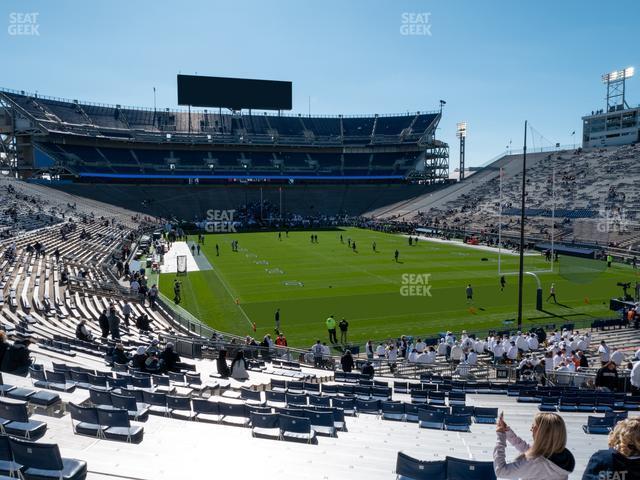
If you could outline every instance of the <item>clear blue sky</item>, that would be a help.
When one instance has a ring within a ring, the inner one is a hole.
[[[176,72],[288,80],[294,84],[294,112],[306,113],[310,96],[312,114],[392,113],[437,109],[440,98],[447,101],[438,136],[451,144],[452,170],[457,163],[458,151],[454,124],[465,119],[468,123],[467,160],[470,165],[480,165],[504,150],[511,138],[515,148],[522,146],[522,123],[526,119],[551,142],[573,143],[570,133],[576,130],[576,142],[580,142],[581,115],[604,106],[605,89],[600,80],[601,73],[633,65],[639,68],[638,27],[640,4],[637,0],[611,2],[578,0],[529,1],[467,0],[412,1],[406,0],[235,0],[159,1],[136,0],[30,1],[5,0],[0,3],[0,52],[2,59],[0,86],[66,98],[151,107],[155,85],[160,107],[176,107]],[[38,12],[38,36],[11,36],[8,32],[13,13]],[[429,13],[430,35],[401,35],[402,13]],[[627,83],[628,99],[634,104],[640,103],[640,81],[635,77]]]

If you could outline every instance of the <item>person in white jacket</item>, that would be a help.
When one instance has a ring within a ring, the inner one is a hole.
[[[575,466],[575,459],[566,446],[567,433],[564,421],[557,413],[538,413],[534,418],[531,430],[534,444],[530,445],[515,434],[504,421],[503,414],[500,415],[496,428],[497,440],[494,450],[494,469],[497,477],[503,479],[538,480],[567,480]],[[519,451],[520,455],[511,463],[506,463],[505,452],[507,441]]]

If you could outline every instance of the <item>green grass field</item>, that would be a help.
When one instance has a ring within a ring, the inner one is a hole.
[[[504,320],[515,318],[517,306],[517,276],[508,276],[505,291],[500,290],[497,254],[461,246],[424,241],[410,247],[406,237],[352,228],[337,231],[318,231],[318,245],[310,242],[311,232],[291,232],[279,242],[277,233],[208,234],[202,251],[214,268],[208,271],[193,272],[179,278],[183,283],[182,306],[206,323],[222,331],[260,337],[267,333],[273,333],[275,308],[281,309],[281,327],[291,346],[309,347],[317,338],[328,339],[324,321],[331,314],[349,321],[349,341],[360,342],[405,334],[422,335],[451,330],[477,331],[504,327]],[[612,315],[608,308],[610,298],[622,294],[618,281],[635,281],[637,273],[623,265],[605,269],[605,263],[562,256],[555,272],[539,274],[546,300],[551,282],[555,282],[559,304],[544,302],[544,311],[535,310],[536,281],[531,275],[525,278],[524,324],[563,323]],[[405,296],[401,294],[402,280],[421,285],[415,275],[429,274],[430,295]],[[549,270],[549,264],[540,257],[526,257],[525,269],[535,271]],[[176,274],[162,274],[160,281],[161,292],[173,299],[172,284]],[[518,257],[502,254],[502,271],[517,271]],[[474,287],[473,303],[466,302],[465,287],[469,282]],[[358,253],[354,253],[347,245],[348,238],[356,241]],[[239,241],[240,252],[231,252],[230,240]],[[392,258],[396,248],[400,251],[399,263]],[[285,285],[285,282],[301,282],[303,286]],[[253,320],[258,327],[255,334],[250,327]],[[220,256],[216,256],[215,244],[220,245]],[[375,240],[378,253],[371,247]],[[341,233],[345,244],[339,243]]]

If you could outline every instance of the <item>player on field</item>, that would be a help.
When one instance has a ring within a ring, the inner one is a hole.
[[[373,251],[375,252],[377,251],[376,248],[377,246],[375,240],[372,244]]]
[[[501,291],[503,291],[506,285],[506,279],[504,275],[502,275],[500,279]]]
[[[396,248],[394,255],[395,262],[397,263],[399,258],[399,252]]]
[[[547,303],[552,297],[554,302],[554,303],[558,303],[557,301],[556,294],[555,283],[552,283],[550,287],[550,293],[547,299]]]
[[[473,301],[473,290],[471,284],[468,284],[466,288],[466,297],[467,301]]]

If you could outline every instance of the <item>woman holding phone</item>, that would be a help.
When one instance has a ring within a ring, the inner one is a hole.
[[[531,430],[534,444],[530,445],[515,434],[504,421],[502,412],[496,425],[497,441],[494,451],[494,469],[497,477],[505,479],[536,480],[566,480],[575,467],[575,461],[573,456],[566,446],[567,433],[563,419],[555,413],[538,413],[534,418]],[[505,450],[507,441],[519,451],[520,455],[511,463],[507,463],[505,457]]]

